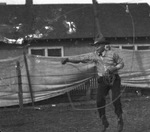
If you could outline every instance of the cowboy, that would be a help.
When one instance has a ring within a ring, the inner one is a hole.
[[[97,101],[97,107],[100,119],[101,119],[103,128],[102,129],[103,132],[107,131],[106,130],[109,126],[109,124],[106,117],[105,111],[105,107],[106,103],[105,99],[109,91],[110,90],[111,90],[112,96],[112,102],[114,106],[116,115],[117,115],[118,119],[118,132],[121,132],[123,129],[122,107],[120,99],[120,93],[121,79],[118,73],[118,70],[122,69],[124,67],[124,63],[122,58],[118,57],[120,56],[112,50],[108,42],[106,41],[104,42],[96,41],[95,40],[94,45],[99,45],[95,52],[91,55],[89,57],[88,55],[83,58],[66,58],[62,60],[62,64],[64,64],[68,62],[75,63],[86,63],[90,61],[94,62],[96,65],[98,77],[97,78],[98,83],[97,96],[96,103]]]

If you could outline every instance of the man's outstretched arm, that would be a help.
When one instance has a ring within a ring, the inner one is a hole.
[[[78,60],[66,58],[65,57],[62,61],[62,64],[66,64],[67,62],[74,63],[87,63],[91,60]]]
[[[62,59],[61,63],[64,64],[68,63],[66,62],[75,63],[82,63],[95,62],[96,60],[95,55],[93,54],[88,54],[90,55],[86,55],[79,57],[80,56],[76,57],[71,57]]]

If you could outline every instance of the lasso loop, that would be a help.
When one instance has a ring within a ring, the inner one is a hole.
[[[111,105],[112,104],[117,100],[119,99],[117,98],[120,98],[126,89],[126,88],[125,86],[122,90],[122,91],[118,97],[117,97],[113,100],[109,101],[111,102],[105,105],[105,106],[93,108],[82,109],[80,108],[76,108],[73,103],[69,93],[67,91],[68,98],[72,108],[74,110],[85,111],[83,110],[92,111],[97,110],[103,108],[104,108]],[[115,78],[116,80],[115,76],[113,76],[109,74],[105,76],[104,77],[104,82],[109,85],[113,85]],[[135,43],[135,29],[133,17],[131,13],[129,12],[131,11],[126,12],[129,14],[132,24],[133,32],[133,46]],[[132,72],[133,64],[134,50],[133,48],[132,61],[131,66],[131,70]],[[121,4],[120,6],[123,8],[124,8]],[[63,70],[64,70],[64,69],[62,66]]]

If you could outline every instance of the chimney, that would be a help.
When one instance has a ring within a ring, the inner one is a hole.
[[[33,0],[26,0],[26,5],[33,5]]]

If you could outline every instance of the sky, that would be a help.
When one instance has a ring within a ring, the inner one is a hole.
[[[92,3],[92,0],[33,0],[33,3],[36,4],[63,4],[78,3]],[[99,4],[100,3],[148,3],[150,6],[150,0],[97,0]],[[8,4],[25,4],[25,0],[0,0],[0,4],[2,2],[4,2]]]

